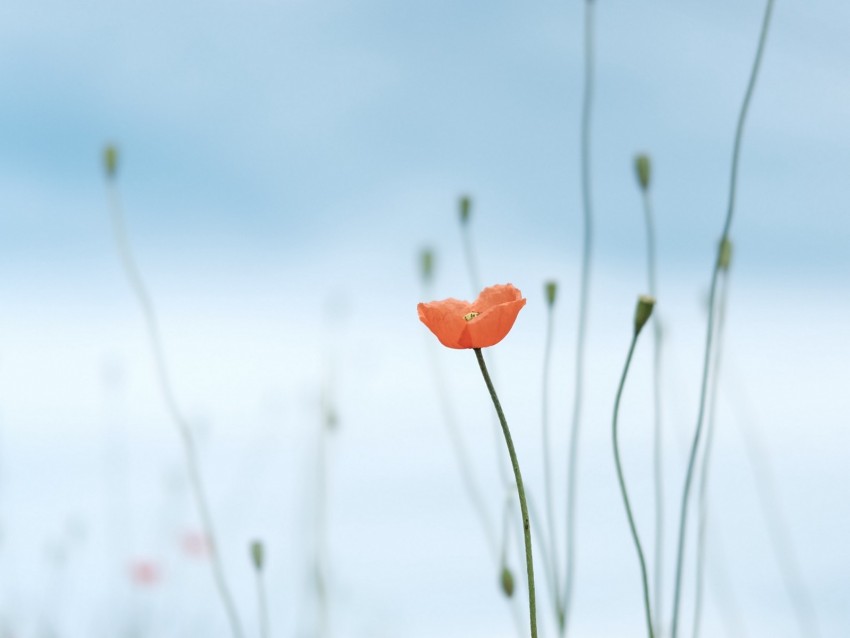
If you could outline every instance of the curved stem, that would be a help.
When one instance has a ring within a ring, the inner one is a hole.
[[[536,603],[530,523],[526,498],[522,478],[516,453],[508,425],[494,387],[491,380],[480,348],[474,348],[476,357],[501,425],[514,473],[522,517],[523,525],[528,583],[531,638],[537,638]]]
[[[638,338],[639,332],[635,331],[631,341],[622,375],[619,384],[615,400],[613,418],[612,434],[615,462],[619,484],[625,507],[632,536],[637,552],[640,564],[644,597],[645,612],[648,634],[650,638],[654,638],[654,632],[650,602],[648,574],[644,555],[633,516],[625,483],[621,464],[618,440],[618,416],[620,403],[625,382]]]
[[[661,351],[662,339],[660,319],[656,309],[651,318],[653,329],[653,401],[654,417],[653,440],[653,466],[655,497],[654,577],[655,621],[661,623],[662,615],[664,514],[663,449],[661,402]],[[655,233],[651,201],[648,189],[644,189],[642,193],[645,216],[647,240],[647,270],[649,294],[658,300],[657,287]]]
[[[725,312],[728,295],[728,270],[722,271],[721,290],[719,298],[717,332],[715,350],[715,364],[710,393],[706,431],[706,438],[701,470],[698,499],[697,547],[695,601],[692,634],[693,638],[697,638],[699,634],[702,616],[702,606],[704,594],[704,575],[706,544],[706,537],[708,510],[708,479],[714,439],[717,404],[717,393],[719,382],[722,348],[723,329],[725,322]]]
[[[705,343],[702,376],[697,423],[691,447],[683,492],[681,500],[673,608],[672,629],[672,638],[677,638],[681,593],[681,589],[689,498],[694,468],[702,432],[713,339],[717,281],[720,268],[719,251],[712,274],[709,298],[709,311]],[[760,36],[755,58],[739,116],[733,148],[728,209],[718,249],[728,240],[734,209],[737,185],[737,176],[741,144],[745,122],[761,62],[773,8],[774,0],[767,0]]]
[[[586,0],[585,11],[584,38],[585,42],[584,57],[585,63],[583,101],[581,120],[581,184],[583,208],[583,237],[578,325],[577,332],[573,408],[568,456],[566,539],[566,561],[564,595],[562,613],[564,619],[559,628],[562,637],[566,632],[572,600],[575,566],[575,510],[579,435],[583,394],[584,368],[584,359],[590,278],[592,240],[591,155],[591,120],[593,96],[594,49],[593,44],[593,14],[594,0]]]
[[[557,549],[554,510],[551,446],[549,427],[549,384],[553,329],[554,324],[553,317],[554,313],[553,304],[549,303],[547,311],[547,324],[544,351],[542,391],[542,426],[543,460],[546,518],[548,529],[548,550],[544,562],[547,572],[550,576],[549,580],[559,628],[563,625],[564,619],[561,604],[559,567],[559,561]]]
[[[142,310],[149,336],[161,392],[168,411],[182,440],[186,464],[195,501],[204,531],[209,543],[210,561],[216,586],[235,637],[242,638],[243,632],[236,608],[227,584],[220,556],[214,527],[198,465],[195,443],[190,426],[180,410],[172,389],[159,332],[158,322],[152,301],[133,257],[125,227],[119,195],[116,186],[110,180],[109,185],[110,212],[115,240],[126,276]]]

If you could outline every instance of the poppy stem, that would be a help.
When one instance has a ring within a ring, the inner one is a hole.
[[[732,155],[728,207],[710,284],[708,319],[706,331],[701,384],[697,422],[693,437],[681,500],[680,510],[671,634],[671,638],[678,638],[678,623],[680,610],[682,582],[687,525],[691,486],[703,427],[712,354],[718,278],[721,270],[721,249],[729,239],[736,198],[739,160],[745,122],[754,90],[762,59],[774,4],[774,0],[767,0],[755,57],[737,122]]]
[[[529,516],[527,502],[520,469],[516,453],[508,425],[499,400],[489,374],[480,348],[473,348],[480,368],[500,422],[509,454],[515,477],[522,517],[524,536],[529,596],[529,606],[531,637],[537,638],[536,609],[536,596],[535,591],[532,546]]]
[[[613,448],[618,480],[626,511],[631,532],[638,555],[641,571],[646,619],[649,638],[654,638],[654,631],[651,610],[648,577],[646,562],[634,519],[625,483],[620,457],[618,438],[618,417],[621,398],[625,383],[639,334],[639,330],[636,330],[633,335],[615,399],[612,429]]]

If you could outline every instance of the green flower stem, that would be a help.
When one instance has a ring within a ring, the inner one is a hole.
[[[729,237],[735,204],[739,158],[744,126],[764,51],[774,0],[767,0],[756,54],[738,120],[733,147],[728,208],[712,276],[709,297],[709,310],[705,343],[701,387],[697,423],[691,447],[680,507],[680,513],[671,637],[677,638],[681,598],[681,590],[689,499],[695,464],[703,427],[711,359],[718,277],[720,270],[720,250]]]
[[[653,445],[653,463],[655,498],[654,578],[655,614],[656,622],[660,623],[662,618],[663,550],[664,512],[663,463],[661,403],[661,352],[662,338],[660,321],[656,310],[651,318],[653,329],[653,392],[654,414]],[[655,231],[650,194],[648,188],[642,190],[642,195],[646,226],[647,242],[647,269],[649,294],[657,299]]]
[[[583,235],[580,283],[578,329],[577,327],[573,406],[568,454],[566,516],[566,540],[564,597],[559,620],[560,635],[565,635],[571,607],[575,566],[575,506],[577,487],[578,448],[583,394],[584,368],[584,355],[588,314],[592,239],[593,234],[592,217],[590,138],[593,95],[594,54],[593,29],[594,0],[585,0],[584,59],[585,63],[583,101],[581,120],[581,187],[583,207]]]
[[[692,633],[693,638],[698,638],[700,630],[704,594],[706,538],[708,511],[708,480],[713,448],[715,429],[717,396],[720,373],[725,313],[728,296],[728,270],[723,270],[719,300],[715,352],[715,363],[713,377],[711,384],[706,431],[706,438],[701,470],[698,498],[697,546],[695,600]]]
[[[118,249],[126,276],[141,308],[148,331],[163,399],[182,440],[186,464],[195,501],[201,520],[201,524],[209,543],[210,562],[215,583],[235,638],[242,638],[243,632],[235,604],[227,584],[211,514],[198,466],[196,446],[190,426],[180,410],[172,389],[159,332],[157,317],[150,297],[132,253],[126,231],[119,194],[111,176],[108,182],[110,210],[115,242]]]
[[[639,558],[642,580],[647,628],[649,637],[654,638],[654,631],[650,600],[648,574],[644,555],[633,516],[625,483],[621,464],[618,440],[618,416],[621,397],[639,334],[639,330],[636,330],[631,341],[626,361],[617,391],[614,407],[612,433],[614,453],[618,479],[626,511],[631,532]]]
[[[258,569],[256,572],[256,577],[259,614],[260,634],[261,638],[269,638],[269,622],[268,609],[266,597],[264,581],[262,571]]]
[[[542,390],[542,424],[543,460],[546,518],[548,529],[548,548],[544,562],[552,592],[554,606],[559,628],[563,626],[564,618],[561,602],[559,568],[559,561],[556,540],[557,539],[555,526],[551,450],[551,445],[549,433],[549,383],[554,317],[553,303],[547,305],[547,324],[544,351]]]
[[[499,400],[489,374],[480,348],[474,348],[476,357],[501,425],[514,473],[521,511],[523,524],[529,596],[529,606],[531,637],[537,638],[536,603],[531,534],[527,502],[521,474],[516,453],[508,425]]]

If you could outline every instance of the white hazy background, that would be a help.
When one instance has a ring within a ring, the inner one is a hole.
[[[487,283],[514,282],[529,299],[509,337],[491,351],[497,384],[530,490],[541,500],[540,384],[545,320],[543,281],[560,281],[551,396],[559,511],[563,511],[567,430],[571,411],[581,225],[578,161],[583,2],[496,4],[258,1],[114,3],[11,0],[0,6],[0,432],[0,628],[4,636],[228,636],[206,562],[181,552],[180,537],[198,529],[176,432],[161,402],[145,328],[112,244],[100,150],[110,140],[121,148],[118,184],[135,253],[153,296],[177,396],[193,424],[227,571],[249,636],[258,633],[249,541],[262,538],[268,553],[267,585],[273,636],[317,636],[312,574],[320,395],[328,382],[340,425],[328,441],[329,634],[336,637],[498,638],[517,635],[510,609],[497,589],[497,572],[460,482],[425,350],[436,349],[494,521],[505,498],[495,463],[507,454],[493,432],[492,408],[472,353],[442,349],[415,317],[421,294],[416,258],[423,245],[435,248],[437,296],[474,297],[463,259],[456,207],[461,192],[474,197],[471,225],[481,275]],[[824,636],[850,636],[850,429],[848,304],[850,167],[849,6],[836,0],[800,4],[779,1],[746,133],[733,238],[735,243],[713,472],[703,635],[800,636],[771,547],[742,433],[755,432],[775,476],[781,506]],[[643,216],[631,163],[635,151],[651,152],[659,257],[659,312],[666,328],[664,395],[668,556],[664,608],[670,612],[675,526],[689,440],[695,423],[705,324],[704,299],[726,204],[732,136],[760,25],[763,2],[611,2],[596,2],[597,86],[593,128],[595,238],[580,475],[573,635],[594,638],[644,635],[639,572],[616,482],[610,439],[612,402],[630,334],[635,297],[646,288]],[[624,463],[641,534],[652,554],[651,339],[640,342],[620,412]],[[164,579],[149,590],[131,584],[126,567],[140,558],[160,564]],[[555,635],[541,564],[537,566],[542,636]],[[689,632],[694,583],[691,539],[682,628]],[[521,583],[522,555],[515,550],[510,562]]]

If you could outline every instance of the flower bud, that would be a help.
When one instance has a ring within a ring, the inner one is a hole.
[[[557,282],[553,281],[547,281],[545,287],[546,301],[550,308],[553,306],[556,298],[557,288]]]
[[[118,153],[117,149],[114,145],[108,144],[103,151],[103,163],[106,175],[108,179],[113,179],[117,171]]]
[[[253,541],[250,546],[250,551],[253,564],[257,571],[262,571],[264,564],[264,544],[260,541]]]
[[[727,271],[730,265],[732,256],[732,243],[728,238],[724,238],[720,243],[718,251],[718,266],[720,270]]]
[[[634,322],[636,335],[638,334],[651,316],[656,299],[649,295],[640,295],[638,299],[638,303],[636,308]]]
[[[421,276],[424,282],[428,283],[432,280],[434,264],[434,252],[429,248],[423,248],[420,254],[420,266]]]
[[[459,205],[460,220],[462,224],[466,224],[468,222],[470,215],[472,202],[470,197],[466,195],[460,196]]]
[[[651,162],[650,157],[646,154],[641,153],[635,156],[634,162],[637,179],[642,190],[647,191],[650,185],[651,169]]]
[[[512,597],[515,589],[515,584],[514,577],[510,569],[506,566],[501,570],[500,582],[501,588],[504,594],[508,597]]]

